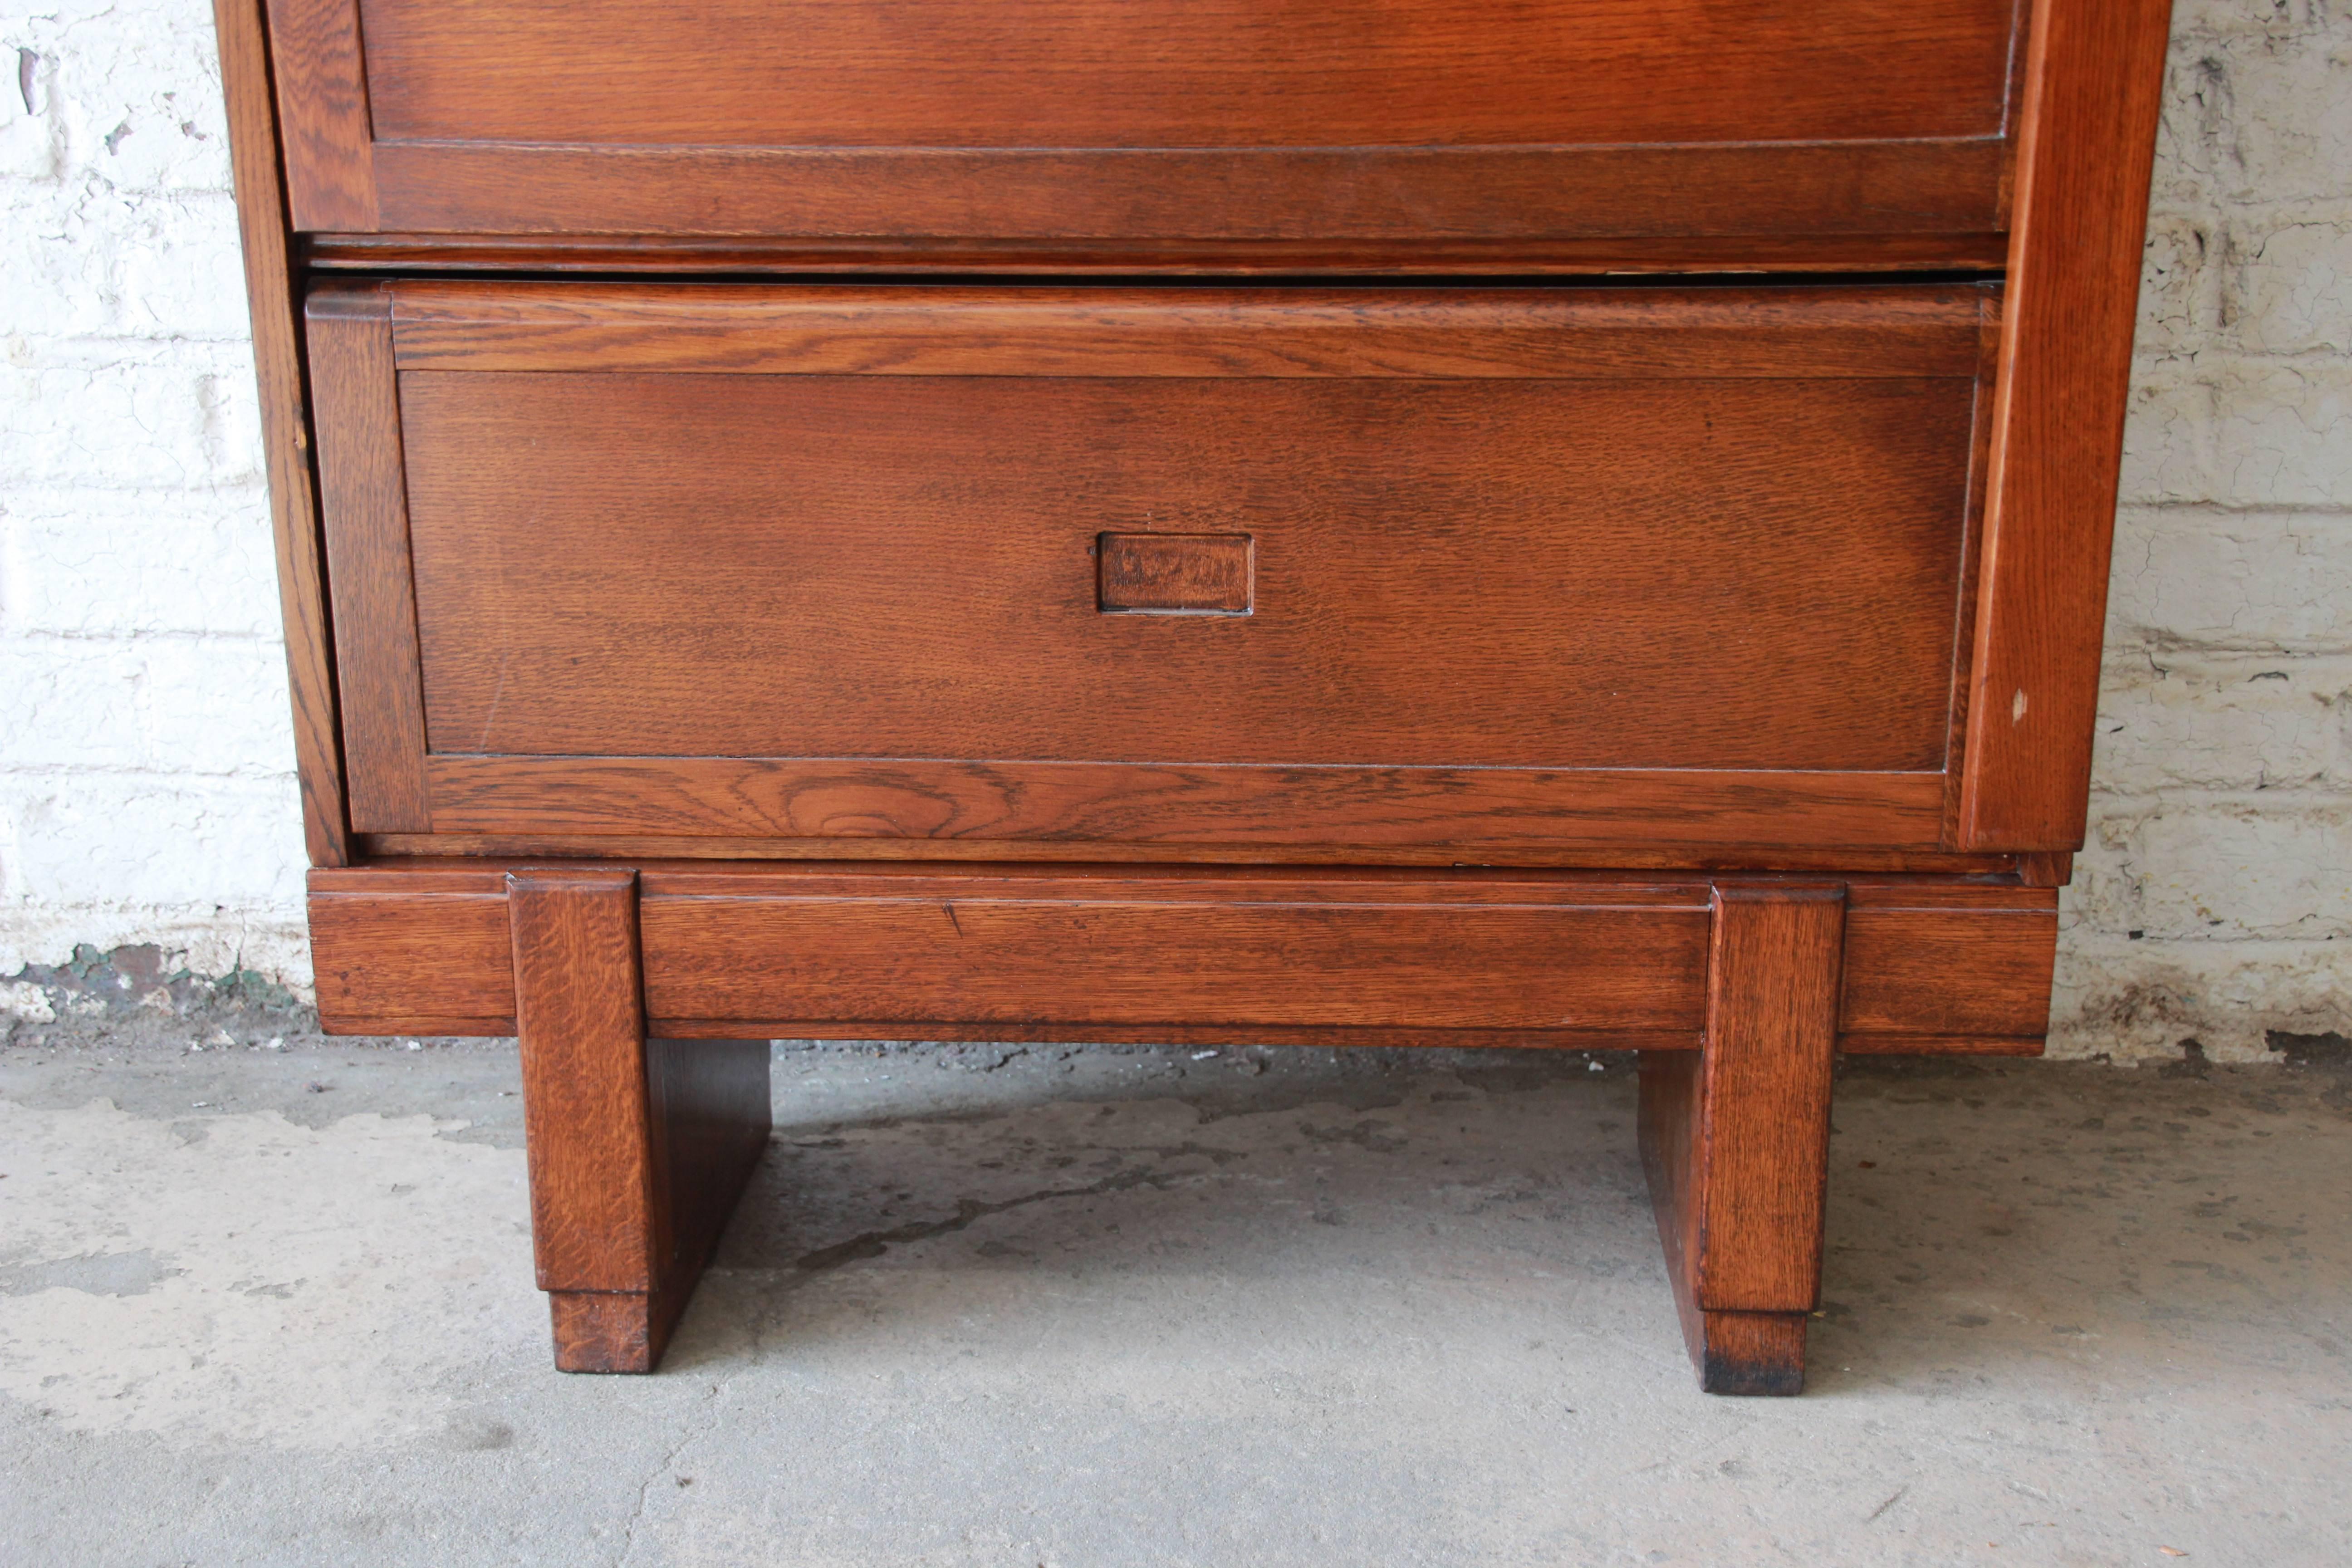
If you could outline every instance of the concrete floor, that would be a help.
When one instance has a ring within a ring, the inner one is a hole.
[[[1696,1394],[1678,1336],[1633,1150],[1630,1062],[1521,1054],[782,1048],[775,1142],[659,1376],[610,1380],[555,1374],[530,1262],[512,1047],[292,1040],[282,1050],[90,1042],[63,1026],[0,1052],[0,1553],[5,1564],[909,1564],[2338,1563],[2351,1562],[2352,1077],[2326,1068],[2002,1066],[1850,1071],[1838,1090],[1825,1292],[1810,1394],[1797,1401],[1714,1400]]]

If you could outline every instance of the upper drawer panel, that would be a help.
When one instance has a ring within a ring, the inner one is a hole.
[[[1500,6],[1454,0],[1339,5],[1281,0],[688,0],[654,9],[619,0],[268,0],[296,227],[310,231],[1179,241],[1498,241],[1624,237],[1948,236],[1997,231],[2015,0],[1819,0],[1803,6],[1726,5],[1719,0],[1565,0]]]

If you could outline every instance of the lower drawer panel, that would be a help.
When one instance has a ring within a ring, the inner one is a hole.
[[[878,856],[881,840],[1136,845],[1176,860],[1202,847],[1515,849],[1654,846],[1937,850],[1945,841],[1990,292],[1943,286],[1639,289],[821,288],[401,283],[314,291],[309,327],[352,828],[362,833],[814,840]]]

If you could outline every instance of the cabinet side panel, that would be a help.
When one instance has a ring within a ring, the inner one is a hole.
[[[257,0],[216,0],[215,19],[252,325],[306,849],[312,866],[344,866],[352,858],[343,805],[320,544],[308,461],[299,333],[289,271],[289,244],[264,28]]]
[[[1985,553],[1957,849],[2074,849],[2083,840],[2114,513],[2154,139],[2158,115],[2171,0],[2043,0],[2034,19],[2026,72],[2011,262],[2004,307],[2002,369],[1995,398]]]

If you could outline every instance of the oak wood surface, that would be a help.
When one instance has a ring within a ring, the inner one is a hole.
[[[2004,319],[2003,367],[1993,407],[1985,552],[1958,837],[1953,847],[2072,851],[2083,842],[2111,542],[2153,150],[2162,96],[2171,0],[2047,0],[2035,7],[2021,96],[2017,201]]]
[[[1248,534],[1166,534],[1105,532],[1097,539],[1097,608],[1103,612],[1244,614],[1252,608],[1253,541]]]
[[[885,5],[856,0],[800,8],[790,28],[743,21],[751,0],[699,0],[651,16],[628,5],[371,0],[362,50],[358,0],[271,0],[299,229],[348,232],[795,235],[822,238],[1312,238],[1345,242],[1600,237],[1987,234],[2000,228],[2013,0],[1929,0],[1893,14],[1868,0],[1832,0],[1800,10],[1590,0],[1571,16],[1417,0],[1370,10],[1067,1],[1011,7],[957,0]]]
[[[1075,842],[936,839],[901,840],[652,836],[442,833],[361,835],[358,850],[369,863],[407,864],[452,857],[534,860],[607,858],[634,864],[674,859],[814,861],[856,859],[878,866],[914,861],[1223,865],[1533,868],[1623,871],[1836,872],[1858,875],[1933,873],[1964,877],[2010,876],[2018,870],[2019,857],[1834,847],[1659,846],[1620,841],[1610,845],[1482,846],[1471,856],[1449,845],[1132,844],[1107,838]]]
[[[369,100],[363,66],[361,16],[357,0],[215,0],[218,5],[260,5],[267,14],[290,217],[294,229],[372,229],[377,223]]]
[[[1803,1388],[1805,1315],[1817,1300],[1845,889],[1831,886],[1718,883],[1714,887],[1704,1047],[1698,1053],[1644,1051],[1641,1060],[1640,1140],[1656,1218],[1686,1340],[1704,1389],[1709,1393],[1794,1394]]]
[[[1632,970],[1654,979],[1656,1011],[1622,1015],[1612,1026],[1458,1028],[1472,1012],[1441,1013],[1409,996],[1398,1018],[1381,1018],[1369,1004],[1345,1027],[1327,1021],[1349,1005],[1314,975],[1344,973],[1360,961],[1343,952],[1301,982],[1319,1024],[1258,1001],[1253,1025],[1214,1023],[1214,994],[1196,1017],[1163,1006],[1148,1023],[1118,1022],[1118,1005],[1150,1005],[1145,981],[1112,979],[1108,1003],[1084,959],[1094,909],[1117,904],[1126,942],[1158,920],[1206,940],[1255,942],[1261,956],[1286,952],[1303,964],[1355,921],[1431,955],[1454,942],[1470,972],[1439,984],[1447,1007],[1534,1005],[1548,987],[1570,984],[1549,958],[1525,973],[1501,969],[1479,931],[1496,929],[1521,943],[1570,925],[1596,927],[1591,953],[1615,951],[1618,910],[1634,926],[1705,906],[1709,878],[1592,872],[1391,872],[1328,868],[1307,873],[1243,868],[719,866],[678,861],[641,869],[649,930],[698,934],[646,947],[656,1029],[681,1036],[866,1038],[884,1018],[890,1037],[1200,1041],[1203,1043],[1467,1043],[1670,1048],[1696,1043],[1689,1003],[1703,984],[1703,964],[1669,972],[1636,954]],[[1868,1052],[2031,1054],[2040,1048],[2055,926],[2055,893],[2007,883],[1895,878],[1849,881],[1840,1048]],[[446,864],[314,872],[310,909],[321,1022],[335,1033],[511,1034],[515,996],[501,865]],[[1001,943],[1014,931],[1049,931],[1055,939],[982,984],[987,1016],[945,989],[963,964],[982,963],[988,944],[925,934],[936,910],[977,898],[992,907],[978,927]],[[863,1019],[810,1010],[819,992],[792,978],[795,963],[829,976],[830,997],[863,972]],[[922,990],[895,991],[889,942],[901,923],[913,934]],[[1223,959],[1173,984],[1214,993]],[[773,932],[785,927],[808,933],[805,951],[778,955]],[[744,956],[740,974],[714,973],[719,952]],[[1505,914],[1484,927],[1455,915],[1499,906]],[[1716,879],[1715,882],[1774,887],[1780,878]],[[1144,952],[1141,973],[1156,973],[1171,961]],[[836,928],[827,915],[846,906],[857,917]]]
[[[321,547],[309,460],[310,435],[304,395],[300,332],[263,19],[255,0],[215,0],[215,15],[254,346],[304,841],[312,866],[340,866],[350,860]]]
[[[1945,765],[1973,394],[1988,299],[1979,289],[1315,290],[498,286],[407,282],[392,288],[413,574],[382,572],[394,588],[415,582],[429,738],[426,827],[450,833],[769,835],[1301,844],[1324,822],[1360,844],[1689,843],[1927,849],[1945,835],[1916,808]],[[1253,614],[1222,639],[1097,615],[1101,534],[1201,530],[1253,533]],[[730,586],[723,616],[707,611],[715,563]]]
[[[308,906],[317,1007],[323,1030],[340,1034],[512,1035],[515,1031],[515,979],[503,873],[493,873],[499,885],[466,891],[409,887],[385,878],[351,886],[344,891],[313,891]]]
[[[646,1292],[652,1289],[663,1247],[649,1127],[635,876],[625,868],[576,868],[517,870],[506,876],[538,1282],[542,1290]]]
[[[1965,504],[1960,580],[1951,627],[1952,658],[1948,702],[1943,844],[1947,848],[1959,841],[1963,768],[1958,763],[1964,753],[1970,700],[1976,618],[1982,581],[1984,500],[1990,462],[1993,391],[2000,371],[2002,300],[1997,289],[1985,291],[1979,323],[1968,497]]]
[[[1968,462],[1969,381],[1955,377],[1660,380],[1184,379],[409,373],[400,378],[411,535],[432,747],[438,753],[990,759],[1380,765],[1941,771]],[[1222,622],[1096,616],[1091,546],[1099,531],[1169,524],[1246,531],[1256,538],[1256,614]],[[705,613],[713,563],[725,563],[727,616]],[[925,649],[923,679],[905,679],[911,647]],[[1736,661],[1717,627],[1738,618]]]
[[[1998,291],[1980,284],[1653,287],[1120,287],[821,284],[480,282],[407,279],[390,286],[401,370],[927,376],[1667,380],[1982,377],[1987,322],[1995,320]]]
[[[402,420],[395,395],[389,298],[376,288],[329,286],[312,292],[306,311],[309,359],[320,448],[320,487],[332,604],[350,823],[360,830],[415,831],[432,826],[424,771],[426,738],[402,446]]]
[[[1701,1304],[1696,1282],[1696,1227],[1705,1180],[1701,1163],[1704,1063],[1699,1052],[1643,1050],[1640,1058],[1638,1135],[1678,1320],[1703,1392],[1730,1394],[1792,1394],[1801,1393],[1808,1319],[1803,1311],[1768,1312],[1712,1310]]]
[[[2000,186],[2009,146],[1995,137],[1896,142],[1549,148],[1116,150],[1099,151],[577,147],[536,143],[377,142],[371,163],[384,226],[424,232],[923,237],[1082,241],[1099,237],[1168,242],[1343,242],[1409,251],[1415,242],[1584,240],[1840,235],[1866,258],[1885,236],[1902,252],[1927,236],[1980,236],[2004,227]]]
[[[1838,846],[1867,850],[1935,845],[1940,822],[1942,775],[1933,773],[1761,772],[1615,768],[1583,770],[1405,768],[1259,764],[1181,766],[1072,763],[470,756],[428,757],[426,770],[436,827],[457,834],[810,836],[854,855],[869,844],[1022,843],[1239,846],[1445,847],[1456,861],[1517,847],[1604,848],[1723,846],[1755,850]]]
[[[651,1213],[660,1222],[654,1277],[646,1290],[550,1291],[549,1300],[558,1367],[575,1372],[642,1373],[654,1371],[713,1252],[732,1206],[765,1150],[771,1116],[768,1039],[649,1040],[646,1044],[648,1157],[652,1172]]]
[[[1701,1080],[1702,1190],[1696,1195],[1696,1298],[1709,1310],[1809,1311],[1817,1304],[1831,1093],[1845,916],[1843,888],[1726,884],[1715,888]]]
[[[1895,235],[1820,232],[1775,235],[1580,237],[1553,236],[1492,240],[1432,237],[1305,241],[1240,238],[1156,240],[1098,237],[1013,240],[810,237],[597,236],[454,234],[320,234],[299,236],[300,256],[314,270],[399,268],[416,275],[449,271],[697,275],[875,273],[913,276],[1011,274],[1029,276],[1394,276],[1520,277],[1649,274],[1948,272],[1997,271],[2009,253],[2005,232]]]
[[[375,133],[388,141],[478,141],[605,145],[1138,148],[1837,141],[1999,135],[2006,94],[2011,0],[1814,0],[1804,7],[1725,6],[1704,0],[1582,0],[1570,10],[1431,0],[1340,9],[1290,0],[1185,5],[1164,0],[803,0],[782,27],[764,0],[673,0],[656,26],[627,0],[369,0],[366,62]]]
[[[1849,914],[1846,937],[1846,984],[1840,1015],[1840,1028],[1862,1035],[1905,1029],[1926,1034],[2040,1038],[2047,1030],[2057,931],[2054,907],[1985,912],[1976,919],[1957,922],[1941,910],[1857,909]]]
[[[1706,919],[1698,909],[1612,904],[1597,910],[1556,903],[1386,901],[1372,889],[1344,903],[1307,889],[1260,888],[1249,899],[1098,893],[1080,902],[1049,889],[925,897],[768,898],[669,897],[646,906],[649,1005],[663,1017],[757,1016],[884,1022],[907,1016],[1076,1025],[1548,1029],[1696,1028]]]
[[[770,1121],[767,1042],[647,1040],[643,1006],[635,873],[624,868],[554,867],[511,870],[505,876],[539,1287],[549,1292],[557,1366],[570,1372],[652,1371],[744,1182],[764,1149]]]

